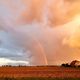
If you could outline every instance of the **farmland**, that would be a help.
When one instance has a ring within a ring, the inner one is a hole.
[[[80,68],[65,67],[51,66],[37,66],[39,67],[33,66],[31,67],[27,66],[29,67],[23,66],[25,67],[0,67],[0,78],[5,78],[5,77],[12,78],[26,78],[27,76],[27,78],[31,77],[32,78],[37,78],[35,77],[39,78],[77,78],[77,79],[78,80],[79,77],[80,79]],[[29,80],[33,80],[35,79],[31,79]],[[72,79],[72,80],[76,80],[76,79]],[[41,79],[43,80],[45,79]],[[49,79],[51,80],[53,79]],[[56,80],[58,79],[54,79]],[[68,79],[64,79],[66,80]],[[0,79],[1,80],[3,79]]]

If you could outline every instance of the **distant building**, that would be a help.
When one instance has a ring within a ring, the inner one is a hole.
[[[80,66],[80,61],[76,60],[73,61],[69,64],[71,65],[69,66],[76,67]]]

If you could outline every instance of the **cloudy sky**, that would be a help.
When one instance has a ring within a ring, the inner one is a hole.
[[[0,65],[7,64],[17,64],[36,65],[47,65],[47,64],[51,65],[55,65],[60,64],[65,62],[69,62],[76,59],[79,60],[80,60],[80,1],[78,0],[0,0]]]

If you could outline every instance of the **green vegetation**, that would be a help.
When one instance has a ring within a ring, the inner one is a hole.
[[[5,77],[7,78],[0,78],[0,80],[80,80],[80,78],[9,78]]]

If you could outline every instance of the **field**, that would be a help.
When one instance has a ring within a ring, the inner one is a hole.
[[[0,67],[0,80],[4,80],[4,79],[1,78],[7,78],[5,80],[13,80],[10,78],[14,78],[14,80],[17,80],[15,79],[20,80],[80,80],[80,68],[65,67],[52,66],[48,66],[47,68],[47,66],[43,67],[39,66],[38,67],[34,66],[35,67]],[[8,79],[9,78],[11,79]],[[25,79],[22,79],[23,78]]]

